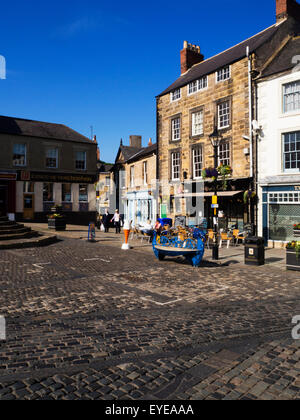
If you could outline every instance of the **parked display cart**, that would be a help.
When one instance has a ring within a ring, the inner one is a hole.
[[[161,261],[167,256],[173,257],[182,256],[195,267],[199,267],[203,258],[205,247],[206,237],[204,233],[199,229],[185,228],[179,227],[175,229],[169,229],[159,234],[155,233],[154,236],[152,245],[155,256]]]

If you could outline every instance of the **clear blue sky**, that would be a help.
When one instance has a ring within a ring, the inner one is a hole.
[[[91,124],[100,144],[102,160],[114,161],[121,137],[126,145],[130,134],[143,135],[143,144],[147,145],[149,137],[156,139],[156,126],[155,97],[180,76],[180,52],[184,40],[200,45],[206,58],[234,45],[275,23],[275,0],[193,1],[123,1],[105,2],[101,0],[53,0],[49,2],[16,0],[1,3],[0,52],[7,59],[7,80],[0,80],[0,115],[5,115],[65,124],[89,137]]]

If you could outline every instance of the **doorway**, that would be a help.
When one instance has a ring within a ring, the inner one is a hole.
[[[34,196],[35,195],[31,194],[24,193],[23,199],[24,207],[23,214],[23,218],[26,220],[33,220],[34,218]]]
[[[7,214],[7,186],[0,185],[0,217],[2,216],[6,216]]]

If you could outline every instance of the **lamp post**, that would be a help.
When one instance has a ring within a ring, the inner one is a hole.
[[[209,136],[214,152],[214,166],[216,170],[218,166],[218,150],[221,143],[223,139],[217,128],[217,126],[215,126],[213,133]],[[217,208],[215,208],[214,211],[214,216],[213,220],[214,226],[214,240],[212,252],[212,256],[213,260],[218,260],[219,258],[218,236],[218,227]],[[214,182],[214,189],[215,195],[217,198],[217,177]]]

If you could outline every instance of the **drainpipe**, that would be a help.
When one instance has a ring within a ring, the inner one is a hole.
[[[254,171],[253,148],[253,134],[252,127],[253,113],[252,80],[252,65],[250,51],[249,47],[248,45],[246,49],[246,53],[248,60],[248,78],[249,100],[249,127],[250,149],[250,178],[252,178],[252,188],[255,188]],[[256,234],[255,222],[254,217],[254,212],[252,208],[250,202],[250,220],[252,225],[253,223],[252,235]]]
[[[246,53],[248,60],[248,78],[249,98],[249,128],[250,148],[250,178],[252,178],[254,173],[253,166],[253,143],[252,122],[252,75],[251,77],[252,68],[251,59],[249,47],[248,45],[246,49]]]

